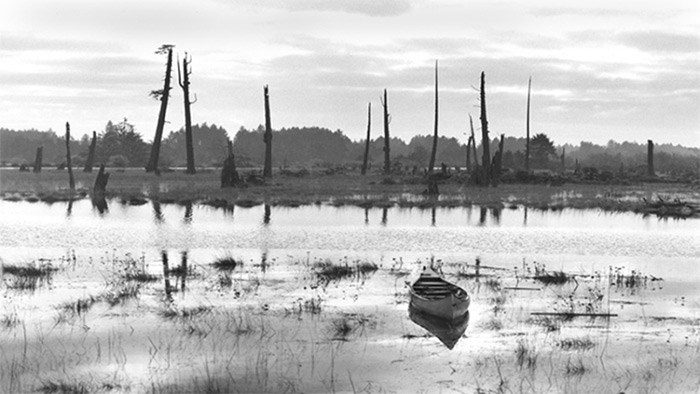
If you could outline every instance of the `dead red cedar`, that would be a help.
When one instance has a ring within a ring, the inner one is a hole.
[[[647,160],[648,174],[650,177],[654,177],[655,175],[653,158],[654,144],[652,140],[648,140]]]
[[[371,118],[371,101],[368,105],[368,111],[367,134],[363,162],[361,173],[363,175],[367,174],[366,173],[368,162],[368,157],[370,145]]]
[[[272,131],[270,115],[269,94],[268,85],[264,85],[264,95],[265,117],[265,132],[263,140],[264,140],[266,146],[265,151],[265,155],[263,175],[266,178],[272,178]]]
[[[39,146],[41,147],[37,147],[34,165],[33,168],[33,172],[37,173],[41,172],[42,167],[43,155],[43,146]]]
[[[195,174],[196,172],[194,160],[194,154],[193,141],[190,106],[196,102],[196,94],[194,101],[190,101],[189,94],[189,77],[192,72],[188,68],[191,63],[191,55],[189,59],[186,51],[182,63],[182,77],[179,65],[178,66],[178,85],[183,89],[184,102],[185,124],[186,149],[187,165],[186,174]]]
[[[470,136],[469,135],[468,140],[466,146],[466,169],[467,173],[471,173],[471,151],[472,137]]]
[[[93,194],[104,197],[104,195],[106,192],[106,188],[110,174],[105,171],[105,165],[101,163],[94,185],[93,190]]]
[[[486,110],[485,87],[485,73],[481,72],[480,93],[480,117],[482,129],[482,144],[483,148],[482,167],[482,175],[483,173],[482,185],[487,186],[490,184],[491,168],[490,143],[488,133],[488,124]]]
[[[434,132],[432,148],[430,160],[428,169],[428,173],[432,173],[435,165],[437,147],[438,139],[438,62],[436,59],[435,66],[435,109],[434,128]]]
[[[97,140],[96,131],[93,131],[92,139],[91,144],[89,148],[88,155],[85,165],[83,172],[92,172],[92,168],[94,164],[94,161],[96,145]]]
[[[526,122],[526,141],[525,164],[525,170],[529,172],[529,166],[530,148],[529,144],[530,140],[530,108],[531,86],[531,76],[528,81],[527,109]]]
[[[159,98],[161,102],[155,137],[151,149],[149,160],[146,166],[146,172],[154,172],[159,175],[158,161],[165,120],[170,88],[171,73],[172,65],[172,45],[162,45],[155,53],[160,54],[167,52],[166,72],[163,90],[160,92],[156,91],[152,92],[152,95]]]
[[[470,113],[469,117],[470,121],[471,137],[473,153],[474,160],[475,166],[475,170],[479,171],[478,170],[479,165],[478,160],[476,144],[474,129],[472,117]]]
[[[69,177],[69,187],[71,191],[75,191],[75,183],[73,174],[72,169],[72,165],[70,149],[70,127],[69,122],[66,122],[66,132],[65,136],[66,142],[66,154],[67,166]]]
[[[388,176],[391,172],[390,149],[390,134],[389,129],[390,119],[390,115],[388,111],[388,102],[387,91],[385,88],[382,102],[383,108],[384,137],[384,174]]]

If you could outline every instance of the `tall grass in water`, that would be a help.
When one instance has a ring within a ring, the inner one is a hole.
[[[52,266],[51,263],[39,263],[33,262],[26,266],[9,264],[1,264],[0,278],[5,278],[5,283],[9,289],[34,292],[38,287],[51,284],[52,276],[59,269]]]

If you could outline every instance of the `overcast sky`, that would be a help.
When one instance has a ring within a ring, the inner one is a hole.
[[[63,130],[64,121],[70,121],[76,135],[103,130],[107,121],[128,118],[146,140],[152,140],[160,104],[147,94],[162,87],[166,56],[153,53],[163,43],[174,44],[177,52],[192,54],[191,89],[199,98],[192,108],[193,123],[213,123],[224,126],[232,137],[241,125],[251,129],[264,122],[263,84],[270,84],[272,127],[315,126],[340,129],[354,141],[365,137],[367,102],[373,102],[373,136],[381,134],[380,94],[388,88],[392,135],[409,140],[413,135],[432,133],[434,64],[438,59],[440,75],[440,134],[464,140],[470,112],[478,125],[478,88],[480,71],[486,72],[487,108],[491,135],[524,136],[528,76],[533,80],[531,131],[546,133],[557,143],[655,140],[700,147],[700,1],[581,1],[347,0],[237,0],[113,0],[4,0],[0,2],[0,127]],[[182,95],[174,72],[172,96],[168,110],[166,132],[184,126]]]

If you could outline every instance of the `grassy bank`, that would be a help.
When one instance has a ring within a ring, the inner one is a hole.
[[[498,187],[479,187],[449,180],[439,185],[440,198],[428,198],[422,194],[426,187],[420,176],[387,177],[377,174],[362,176],[357,173],[326,175],[320,172],[300,177],[278,174],[265,185],[253,185],[243,188],[220,188],[219,172],[215,170],[202,171],[192,176],[179,172],[168,172],[158,176],[146,173],[140,169],[111,170],[107,197],[137,202],[147,198],[167,203],[199,202],[216,206],[264,204],[290,206],[325,203],[336,205],[353,205],[365,207],[389,207],[394,206],[428,208],[438,206],[449,207],[454,206],[483,205],[506,208],[512,205],[520,205],[541,209],[584,208],[601,208],[606,210],[648,212],[646,201],[669,200],[677,199],[694,204],[700,203],[700,190],[697,186],[671,183],[644,183],[632,185],[578,184],[549,185],[543,184],[503,184]],[[0,191],[6,200],[54,201],[69,199],[67,173],[63,171],[47,170],[37,174],[8,169],[0,170]],[[76,172],[76,185],[82,198],[88,195],[94,181],[95,173]]]

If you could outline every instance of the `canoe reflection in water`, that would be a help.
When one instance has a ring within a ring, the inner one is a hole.
[[[466,330],[469,320],[469,313],[468,311],[461,316],[451,319],[442,318],[427,314],[409,305],[409,318],[415,323],[425,329],[440,340],[448,349],[452,350]]]

